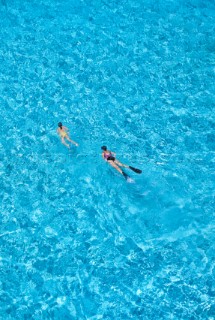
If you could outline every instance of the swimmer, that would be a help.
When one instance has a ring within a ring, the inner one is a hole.
[[[61,122],[59,122],[58,125],[57,132],[59,135],[61,139],[61,142],[66,146],[69,148],[70,148],[70,145],[67,143],[66,143],[65,139],[72,143],[76,146],[78,146],[78,143],[74,142],[76,141],[71,140],[68,134],[69,130],[67,127],[63,126]]]
[[[106,146],[102,146],[101,149],[103,150],[102,155],[103,159],[106,161],[121,174],[125,177],[126,181],[127,179],[128,181],[129,177],[120,167],[128,168],[132,170],[137,173],[141,173],[142,171],[139,169],[137,169],[128,165],[126,165],[117,160],[115,157],[116,154],[107,149],[107,147]]]

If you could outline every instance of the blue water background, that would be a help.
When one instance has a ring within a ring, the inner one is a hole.
[[[215,319],[214,189],[215,135],[214,99],[215,47],[215,2],[206,0],[163,1],[141,0],[104,0],[51,0],[0,0],[0,101],[1,119],[0,164],[1,206],[0,255],[0,319],[62,319],[116,320],[139,319]],[[120,160],[143,170],[142,176],[126,170],[136,182],[130,185],[100,157],[102,144],[115,151]],[[79,148],[73,146],[69,152],[60,142],[55,130],[59,121],[70,128],[71,137],[79,143]]]

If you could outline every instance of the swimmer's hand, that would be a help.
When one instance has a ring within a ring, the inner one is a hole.
[[[79,146],[77,142],[75,145],[78,146]]]

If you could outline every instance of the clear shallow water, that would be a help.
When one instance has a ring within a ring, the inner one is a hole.
[[[214,3],[210,1],[159,1],[155,3],[151,1],[4,1],[0,4],[0,33],[1,37],[0,56],[0,102],[2,119],[0,153],[1,210],[0,257],[0,319],[215,319],[214,204],[214,162],[215,140],[214,127]],[[142,169],[143,175],[131,174],[136,184],[128,184],[101,159],[100,146],[104,144],[115,151],[120,160]],[[77,148],[73,147],[71,152],[61,145],[56,134],[56,127],[59,120],[70,128],[72,137],[81,145]]]

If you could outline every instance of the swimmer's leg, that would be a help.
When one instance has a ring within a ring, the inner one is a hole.
[[[119,168],[115,162],[117,161],[113,162],[112,160],[110,161],[109,159],[108,163],[114,168],[121,174],[123,174],[121,169]]]
[[[133,171],[136,173],[140,174],[141,172],[142,174],[142,170],[138,169],[128,165],[123,164],[117,160],[115,160],[115,163],[119,166],[120,166],[131,169]]]
[[[121,170],[115,162],[117,161],[108,161],[109,164],[113,167],[124,176],[125,179],[128,180],[130,178],[125,172]]]
[[[70,138],[67,134],[67,136],[65,138],[70,142],[77,146],[79,145],[74,141],[71,139]]]
[[[124,164],[117,160],[115,160],[115,163],[119,166],[127,168],[129,168],[129,166]]]
[[[71,148],[70,147],[65,141],[63,137],[62,136],[61,141],[67,148]]]

